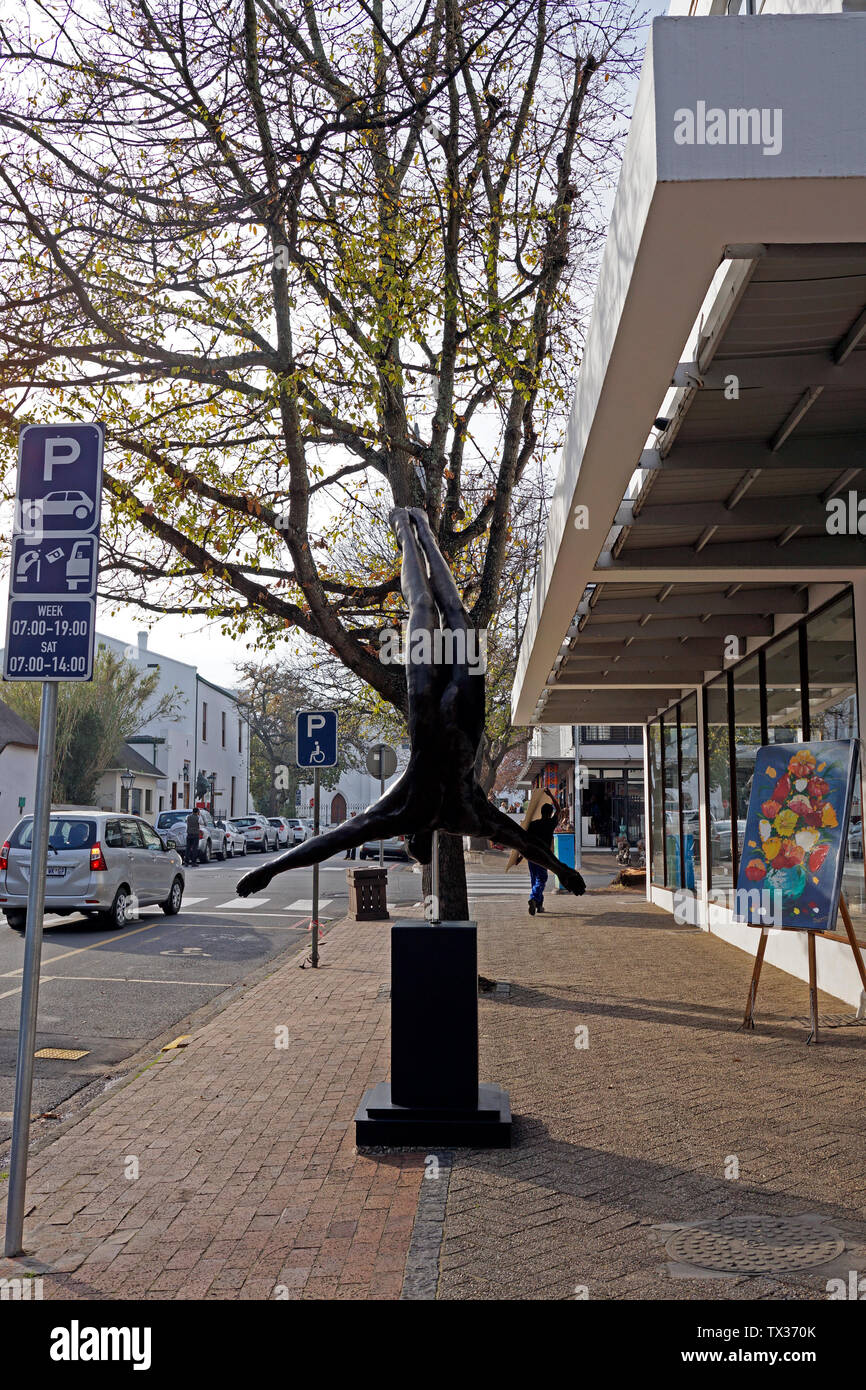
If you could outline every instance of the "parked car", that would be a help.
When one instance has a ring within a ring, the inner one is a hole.
[[[406,844],[404,835],[390,836],[383,841],[384,859],[392,859],[411,860]],[[368,858],[378,860],[380,851],[380,840],[369,840],[362,845],[359,850],[359,858],[363,860]]]
[[[223,861],[227,857],[226,834],[206,809],[197,808],[200,823],[198,860],[208,864],[213,857]],[[173,810],[160,812],[153,826],[159,834],[169,832],[176,840],[180,849],[185,850],[187,834],[186,822],[192,808],[177,808]]]
[[[852,817],[848,833],[848,854],[853,859],[863,859],[864,854],[863,845],[862,817]]]
[[[235,828],[243,833],[246,839],[248,851],[257,850],[263,853],[271,849],[276,849],[278,842],[277,831],[267,818],[258,813],[253,813],[247,816],[234,818],[232,823]]]
[[[716,820],[715,827],[717,833],[718,857],[722,859],[728,859],[732,858],[731,833],[731,819]],[[745,819],[739,819],[737,823],[738,840],[744,836],[746,824]]]
[[[298,818],[288,818],[287,822],[292,832],[292,838],[294,843],[301,843],[312,834],[312,828],[308,831],[303,821]]]
[[[226,857],[230,859],[236,855],[247,856],[247,840],[243,830],[238,828],[235,821],[231,819],[227,820],[221,819],[216,824],[225,831],[226,841]]]
[[[186,881],[180,855],[153,827],[139,817],[109,812],[54,809],[50,816],[45,911],[65,916],[79,912],[98,919],[118,930],[128,922],[132,902],[142,905],[158,904],[166,915],[176,915],[180,910]],[[0,906],[10,927],[25,928],[31,857],[32,816],[21,818],[0,851]]]
[[[293,832],[289,820],[283,817],[268,817],[269,824],[277,830],[277,848],[284,848],[295,842]]]

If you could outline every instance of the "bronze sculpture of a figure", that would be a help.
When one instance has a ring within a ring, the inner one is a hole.
[[[430,864],[434,831],[493,839],[557,874],[562,885],[577,896],[585,891],[584,880],[491,803],[476,778],[475,763],[485,721],[485,682],[482,674],[467,661],[469,622],[461,598],[423,510],[396,508],[389,518],[402,552],[401,588],[409,610],[407,645],[408,722],[411,751],[408,765],[399,779],[364,812],[286,851],[273,861],[243,875],[236,889],[242,897],[263,889],[276,874],[311,865],[370,840],[405,834],[411,855],[422,864]],[[450,661],[412,660],[415,650],[435,651],[433,637],[440,628],[464,639],[449,643]]]

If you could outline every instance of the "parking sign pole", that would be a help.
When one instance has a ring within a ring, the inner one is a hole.
[[[22,1253],[23,1227],[27,1171],[42,943],[46,868],[54,764],[58,689],[56,683],[46,682],[42,687],[38,748],[37,774],[29,876],[21,1008],[19,1030],[5,1244],[4,1254],[10,1258]]]
[[[319,865],[314,863],[313,870],[312,903],[312,919],[311,923],[312,933],[311,965],[317,969],[319,961],[319,925],[318,921],[319,901]],[[320,825],[320,785],[319,770],[317,766],[313,772],[314,798],[313,825],[314,837],[319,835]]]

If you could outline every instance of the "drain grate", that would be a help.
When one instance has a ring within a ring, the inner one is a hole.
[[[77,1060],[89,1054],[86,1050],[81,1050],[45,1047],[35,1052],[33,1057],[43,1059],[68,1060]]]
[[[704,1225],[679,1230],[666,1241],[665,1250],[671,1258],[700,1268],[724,1272],[752,1274],[790,1272],[815,1268],[830,1261],[843,1252],[845,1244],[835,1231],[817,1228],[797,1220],[767,1217],[732,1217]]]

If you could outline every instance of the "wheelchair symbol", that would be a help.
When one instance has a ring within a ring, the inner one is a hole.
[[[325,762],[326,755],[320,748],[319,742],[317,740],[310,755],[310,762],[314,764],[321,764]]]

